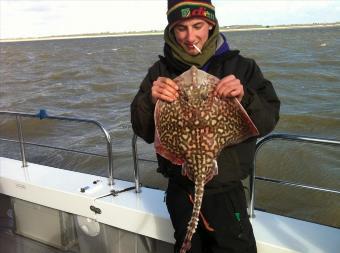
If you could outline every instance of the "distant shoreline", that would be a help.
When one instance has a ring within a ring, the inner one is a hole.
[[[145,31],[147,32],[135,32],[117,33],[83,34],[75,35],[53,36],[40,37],[26,38],[0,39],[0,43],[3,42],[16,42],[33,41],[56,40],[74,39],[91,38],[116,37],[140,36],[157,35],[162,35],[164,31],[149,31],[151,32]],[[340,27],[340,21],[335,23],[315,24],[304,24],[288,25],[266,26],[257,25],[249,26],[229,26],[221,27],[220,30],[222,32],[248,31],[269,30],[282,30],[293,29],[316,28]]]

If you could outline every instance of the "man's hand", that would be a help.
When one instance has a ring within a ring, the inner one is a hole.
[[[160,99],[168,102],[172,102],[175,100],[179,97],[179,93],[178,92],[179,88],[175,82],[169,78],[163,77],[158,77],[158,79],[157,80],[153,82],[152,91],[152,102],[155,104],[159,98]]]
[[[240,103],[244,95],[244,91],[243,86],[240,81],[241,80],[237,79],[234,75],[228,75],[220,80],[215,89],[215,95],[221,98],[231,97],[235,97],[237,98]]]

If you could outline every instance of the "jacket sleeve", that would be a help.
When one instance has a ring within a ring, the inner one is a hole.
[[[153,81],[157,79],[157,76],[151,74],[152,72],[150,67],[147,75],[142,82],[138,91],[131,104],[130,111],[131,109],[131,121],[133,130],[135,134],[142,138],[148,143],[152,143],[154,140],[155,127],[154,120],[154,110],[155,106],[152,102],[151,97],[151,89]]]
[[[244,87],[244,96],[241,102],[256,126],[261,136],[267,135],[273,130],[277,123],[279,119],[280,101],[276,94],[272,84],[269,80],[265,79],[260,69],[254,60],[248,59],[249,66],[245,74]]]

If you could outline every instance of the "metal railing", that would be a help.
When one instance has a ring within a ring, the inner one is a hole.
[[[140,178],[139,169],[139,165],[138,161],[140,160],[138,157],[137,140],[137,135],[133,134],[132,141],[132,150],[134,166],[134,171],[135,185],[135,189],[137,193],[139,193],[141,192],[140,185]]]
[[[316,144],[327,145],[340,146],[340,141],[338,140],[330,139],[318,138],[288,134],[272,134],[265,137],[257,142],[256,147],[254,162],[254,168],[249,178],[250,188],[250,200],[249,213],[251,217],[255,217],[254,211],[255,205],[255,180],[259,180],[264,181],[290,186],[307,189],[320,191],[333,193],[340,194],[340,190],[331,189],[304,184],[288,181],[256,176],[256,161],[257,155],[262,146],[267,143],[274,140],[283,140]]]
[[[114,185],[113,176],[113,167],[112,144],[110,135],[100,122],[93,120],[78,118],[55,116],[51,116],[47,115],[46,111],[42,110],[38,114],[34,114],[6,111],[0,111],[0,115],[4,115],[15,116],[17,121],[18,141],[0,138],[0,140],[15,142],[20,144],[20,148],[22,164],[23,168],[27,166],[25,150],[25,144],[28,144],[43,147],[51,148],[59,150],[103,157],[107,157],[108,161],[108,180],[109,185]],[[21,118],[23,117],[58,120],[88,123],[93,124],[100,128],[104,135],[107,145],[107,156],[103,155],[58,147],[29,142],[25,142],[22,129],[22,125]],[[254,213],[255,201],[255,180],[258,180],[301,188],[326,192],[340,194],[340,190],[331,189],[293,182],[265,177],[256,176],[256,162],[258,153],[264,144],[274,140],[283,140],[325,145],[340,146],[340,140],[318,138],[288,134],[271,134],[258,141],[256,147],[254,162],[254,168],[249,178],[250,190],[250,201],[249,212],[251,217],[255,217]],[[134,165],[134,171],[135,189],[138,194],[141,190],[140,177],[139,161],[157,162],[138,157],[137,141],[138,137],[134,134],[132,138],[132,150]]]
[[[45,110],[41,110],[38,114],[25,113],[8,111],[0,111],[0,115],[6,115],[16,117],[17,125],[18,137],[18,141],[12,140],[3,139],[1,140],[17,142],[21,145],[20,146],[21,158],[23,167],[27,167],[27,164],[25,150],[25,144],[29,144],[44,147],[52,148],[67,151],[75,152],[85,154],[95,155],[103,157],[107,157],[108,163],[108,185],[114,185],[113,170],[113,162],[112,147],[112,143],[111,138],[108,132],[99,121],[79,118],[66,117],[58,116],[51,116],[47,114]],[[106,141],[107,147],[107,156],[94,154],[86,152],[77,151],[75,150],[58,147],[56,147],[45,145],[33,143],[25,143],[24,140],[22,128],[22,124],[21,119],[22,117],[31,118],[35,118],[46,119],[66,121],[73,122],[79,122],[93,124],[100,128],[104,135]]]
[[[320,191],[338,194],[340,194],[340,190],[331,189],[293,182],[264,177],[256,176],[256,161],[257,155],[262,146],[266,143],[270,141],[279,139],[284,140],[302,142],[317,144],[326,145],[340,146],[340,140],[318,138],[303,136],[288,134],[270,134],[257,142],[256,147],[254,162],[254,168],[250,176],[249,175],[250,193],[249,191],[250,198],[249,213],[251,217],[255,217],[254,213],[255,199],[255,180],[259,180],[290,186]],[[135,178],[138,183],[140,182],[139,175],[139,166],[138,161],[143,161],[152,162],[150,160],[146,160],[138,157],[137,146],[137,137],[135,134],[132,139],[132,143],[134,164]],[[157,161],[152,161],[153,162]]]

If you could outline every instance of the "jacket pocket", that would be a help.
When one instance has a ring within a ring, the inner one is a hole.
[[[242,195],[243,191],[240,187],[230,191],[223,194],[218,194],[218,195],[215,201],[216,210],[213,217],[211,214],[209,221],[215,229],[214,233],[214,237],[217,243],[221,248],[230,249],[230,252],[247,252],[251,245],[255,243],[250,222],[247,214],[245,199]]]

